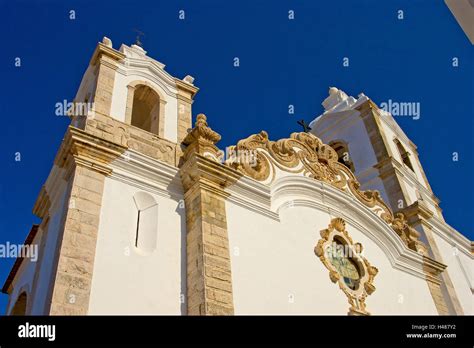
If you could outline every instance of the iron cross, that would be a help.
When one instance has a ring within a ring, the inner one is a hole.
[[[311,131],[311,127],[309,127],[309,126],[304,120],[300,120],[296,122],[303,127],[303,132],[307,132]]]
[[[138,46],[143,47],[143,45],[141,41],[140,40],[141,36],[142,36],[146,35],[141,31],[136,29],[133,30],[137,33],[136,39],[136,43],[134,43]]]

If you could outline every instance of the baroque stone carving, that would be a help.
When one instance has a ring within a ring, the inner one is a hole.
[[[420,234],[407,224],[404,215],[400,213],[394,214],[381,197],[379,192],[375,190],[361,190],[359,181],[349,169],[338,161],[338,156],[335,150],[310,133],[303,132],[290,134],[290,138],[273,141],[269,140],[268,135],[264,130],[240,141],[236,145],[230,147],[230,151],[247,151],[256,154],[253,163],[243,161],[235,162],[225,161],[226,165],[256,180],[269,184],[275,179],[276,168],[293,173],[300,173],[305,176],[327,183],[353,196],[376,214],[395,230],[407,247],[422,254],[426,254],[426,248],[423,243],[418,240]]]
[[[354,243],[346,229],[345,222],[342,218],[333,218],[327,229],[320,231],[321,238],[318,242],[314,249],[315,253],[329,271],[329,277],[333,283],[338,283],[339,287],[347,296],[350,307],[348,315],[367,315],[371,314],[367,311],[365,301],[367,296],[373,293],[376,289],[373,283],[374,279],[378,272],[378,269],[370,264],[368,260],[361,255],[363,248],[360,243]],[[357,275],[352,278],[357,278],[356,283],[351,283],[352,279],[341,273],[341,269],[338,269],[337,264],[332,261],[331,253],[334,253],[334,246],[336,242],[341,246],[347,264],[351,266],[353,271],[357,271]]]
[[[222,138],[219,134],[211,129],[208,125],[206,116],[203,114],[198,114],[196,119],[195,126],[186,136],[183,140],[183,144],[188,146],[187,147],[184,153],[186,161],[192,153],[197,153],[205,157],[210,158],[216,161],[220,160],[219,159],[219,149],[214,145]]]

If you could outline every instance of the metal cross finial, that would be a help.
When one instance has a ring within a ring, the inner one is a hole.
[[[143,47],[143,45],[141,41],[140,40],[141,36],[145,36],[145,35],[142,31],[135,29],[133,30],[137,33],[136,40],[135,44],[138,46]]]
[[[307,132],[311,131],[311,127],[309,127],[309,126],[304,120],[300,120],[296,122],[303,127],[303,132]]]

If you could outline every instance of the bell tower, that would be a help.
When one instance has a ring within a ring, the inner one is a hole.
[[[428,181],[420,161],[416,146],[407,136],[396,122],[391,114],[379,108],[375,103],[362,93],[355,98],[332,86],[329,90],[329,96],[322,102],[325,112],[310,123],[311,132],[333,147],[339,155],[339,161],[349,167],[357,177],[363,190],[378,190],[383,198],[390,206],[394,212],[400,212],[404,214],[408,222],[420,235],[420,240],[430,246],[429,251],[431,258],[443,263],[443,256],[437,246],[432,230],[438,226],[448,227],[458,234],[460,234],[445,223],[438,199],[433,192]],[[446,312],[453,314],[462,312],[447,272],[443,272],[444,288],[443,286],[444,297],[448,299]]]
[[[164,70],[165,65],[147,55],[146,51],[139,45],[121,45],[120,49],[114,49],[111,40],[105,36],[95,49],[68,113],[71,121],[57,154],[52,168],[32,211],[43,221],[28,234],[27,242],[38,246],[39,252],[38,261],[20,260],[22,264],[13,268],[3,288],[12,301],[6,313],[13,313],[14,303],[21,303],[24,314],[53,315],[116,313],[129,314],[139,313],[186,314],[186,305],[182,299],[186,293],[184,274],[186,257],[182,243],[185,224],[182,187],[178,172],[178,167],[185,147],[182,143],[192,125],[191,106],[198,89],[189,75],[181,79],[172,76]],[[141,298],[128,307],[123,298]],[[151,278],[146,268],[156,273]],[[117,303],[124,304],[119,309]]]
[[[146,51],[141,46],[134,44],[130,46],[122,44],[119,50],[115,50],[110,39],[104,37],[103,41],[97,46],[76,95],[75,102],[84,102],[89,103],[93,106],[89,112],[90,119],[96,115],[109,117],[113,119],[144,130],[162,139],[175,143],[181,143],[187,133],[188,129],[192,128],[191,121],[193,99],[198,90],[193,84],[194,78],[189,75],[182,79],[174,78],[164,70],[164,64],[148,56]],[[86,127],[87,119],[78,117],[72,125]]]

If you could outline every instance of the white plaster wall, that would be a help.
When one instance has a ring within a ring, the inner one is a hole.
[[[92,66],[89,65],[85,72],[81,81],[81,83],[76,94],[75,99],[78,103],[84,101],[88,93],[90,93],[93,98],[93,93],[97,83],[97,76],[95,75],[96,67]],[[92,98],[89,98],[89,102],[92,102]]]
[[[53,269],[55,266],[57,261],[55,257],[58,246],[58,241],[61,230],[61,224],[68,204],[67,199],[69,190],[66,182],[61,181],[59,187],[52,188],[50,182],[47,182],[47,187],[52,193],[54,189],[59,191],[56,203],[50,209],[50,219],[48,225],[47,233],[44,232],[46,237],[43,251],[39,251],[40,257],[38,260],[38,270],[39,274],[37,280],[34,296],[34,301],[32,310],[32,314],[37,315],[42,315],[46,314],[46,302],[52,283]],[[61,176],[62,171],[53,166],[53,171],[58,170]]]
[[[13,308],[15,304],[17,299],[21,292],[25,291],[27,295],[27,314],[30,310],[31,312],[30,307],[33,296],[32,295],[32,286],[37,262],[33,262],[31,258],[25,258],[22,262],[20,267],[17,272],[16,276],[12,283],[13,290],[9,296],[9,302],[7,308],[6,313],[9,314]],[[41,240],[41,236],[38,232],[31,245],[39,245]]]
[[[231,202],[226,202],[227,218],[232,268],[232,273],[235,314],[323,314],[346,315],[349,308],[346,295],[329,278],[329,272],[314,253],[314,247],[320,238],[319,231],[327,227],[331,219],[328,213],[313,208],[297,206],[281,210],[279,222]],[[393,268],[384,251],[361,232],[347,224],[347,229],[355,242],[361,242],[365,248],[365,257],[380,271],[375,280],[376,291],[366,300],[368,310],[373,314],[437,314],[428,286],[425,280]]]
[[[28,290],[28,301],[33,301],[32,306],[28,305],[31,315],[43,315],[47,314],[45,311],[46,300],[51,286],[51,280],[53,268],[55,264],[55,255],[57,247],[62,218],[64,214],[65,200],[68,191],[65,182],[62,182],[54,189],[58,191],[55,203],[50,208],[50,218],[47,231],[43,231],[40,229],[34,239],[33,244],[37,244],[38,248],[38,258],[35,263],[28,259],[23,260],[21,267],[18,271],[13,283],[14,289],[10,297],[10,303],[8,311],[10,311],[18,295],[18,291],[25,286]],[[38,272],[37,280],[37,284],[34,286],[34,273]],[[49,182],[47,182],[46,186],[50,193],[53,190]],[[52,170],[53,173],[59,170],[55,165]],[[45,250],[40,250],[43,244]]]
[[[178,116],[178,108],[177,99],[173,97],[166,95],[165,99],[167,103],[165,107],[165,119],[164,138],[176,143],[177,142]]]
[[[155,199],[158,204],[157,248],[149,255],[134,249],[134,235],[136,228],[136,208],[132,196],[137,192],[143,190],[111,178],[106,178],[105,181],[93,275],[89,309],[89,314],[186,314],[186,304],[181,302],[181,298],[185,298],[186,271],[185,226],[184,209],[178,209],[178,201],[149,192]]]
[[[447,265],[446,271],[448,272],[465,315],[470,315],[474,314],[474,299],[472,289],[474,282],[473,274],[474,266],[474,262],[471,255],[471,257],[467,255],[458,248],[455,250],[454,244],[451,243],[434,232],[432,234],[442,256],[442,262]]]
[[[407,182],[406,180],[402,182],[402,185],[405,187],[408,197],[406,197],[407,201],[408,206],[418,200],[416,189],[416,187],[409,182]],[[435,210],[434,206],[429,203],[429,201],[428,200],[427,204],[430,205],[431,210],[434,211],[436,211]]]
[[[372,314],[387,315],[412,315],[416,314],[425,315],[439,315],[433,300],[426,280],[400,270],[393,268],[388,257],[380,247],[372,240],[365,235],[363,231],[358,230],[349,224],[346,224],[347,230],[352,237],[354,241],[360,242],[364,246],[363,254],[372,265],[378,268],[379,271],[375,278],[376,291],[367,298],[368,309]]]
[[[128,86],[127,80],[127,76],[117,72],[115,74],[114,86],[111,104],[111,116],[115,119],[125,123],[125,116],[127,99],[128,91],[127,84]]]

